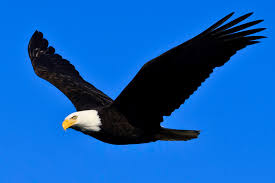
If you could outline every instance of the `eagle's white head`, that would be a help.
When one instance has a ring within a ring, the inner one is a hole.
[[[62,125],[65,131],[68,128],[73,127],[77,127],[83,130],[84,131],[100,131],[101,122],[100,118],[98,114],[98,111],[94,110],[83,110],[85,111],[81,111],[75,112],[67,116],[62,124]]]

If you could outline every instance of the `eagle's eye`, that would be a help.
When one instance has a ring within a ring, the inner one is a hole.
[[[70,118],[76,120],[77,118],[77,116],[74,116]]]

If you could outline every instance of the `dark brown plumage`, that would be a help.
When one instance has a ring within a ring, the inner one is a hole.
[[[230,28],[248,17],[253,13],[247,14],[232,21],[225,25],[220,27],[221,23],[222,24],[234,14],[232,13],[219,21],[202,33],[190,40],[174,48],[145,64],[135,77],[122,92],[114,102],[114,105],[122,111],[133,124],[146,128],[155,128],[163,121],[162,116],[168,116],[176,109],[180,107],[189,97],[209,76],[213,71],[214,68],[222,66],[239,50],[249,45],[258,43],[257,39],[264,38],[263,36],[248,36],[251,34],[264,30],[264,28],[247,30],[249,31],[236,32],[261,22],[262,20],[255,21],[232,28]]]
[[[252,13],[244,15],[222,26],[223,23],[231,17],[234,13],[231,13],[194,38],[170,50],[156,58],[146,63],[140,70],[134,78],[114,101],[95,87],[84,80],[70,63],[59,55],[55,53],[54,48],[48,46],[48,42],[43,37],[42,33],[36,31],[30,41],[28,49],[31,60],[36,74],[54,85],[64,93],[72,102],[78,111],[87,110],[98,110],[103,120],[102,128],[106,128],[109,134],[103,133],[104,129],[97,133],[84,131],[78,128],[76,129],[106,142],[117,144],[141,143],[159,140],[189,140],[198,136],[199,131],[186,131],[166,129],[159,126],[163,120],[163,116],[168,116],[189,98],[197,89],[209,76],[215,68],[224,65],[237,51],[242,49],[249,45],[259,43],[258,39],[265,38],[264,36],[250,36],[265,29],[262,28],[243,30],[264,21],[258,20],[236,26],[239,23],[249,17]],[[112,121],[111,113],[116,120]]]
[[[55,53],[55,49],[50,46],[48,48],[48,41],[43,38],[43,33],[36,31],[33,35],[29,43],[28,47],[28,51],[35,73],[40,77],[48,81],[55,86],[67,96],[71,101],[75,107],[78,111],[83,110],[104,106],[112,103],[112,99],[83,79],[75,68],[70,62],[63,58],[59,55]]]

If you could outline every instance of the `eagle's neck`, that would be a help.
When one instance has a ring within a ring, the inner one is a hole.
[[[102,125],[100,117],[97,110],[83,110],[85,111],[80,111],[78,112],[78,116],[77,123],[74,125],[82,131],[92,131],[97,132],[101,130],[100,126]]]

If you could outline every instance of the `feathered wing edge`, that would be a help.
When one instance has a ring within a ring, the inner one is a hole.
[[[253,14],[249,13],[224,24],[234,13],[231,13],[220,20],[198,35],[180,45],[175,47],[146,63],[140,70],[131,82],[129,83],[115,100],[113,104],[119,108],[122,112],[126,114],[129,119],[134,120],[138,117],[141,119],[131,122],[136,126],[143,128],[153,128],[158,126],[163,120],[163,116],[168,116],[191,96],[211,74],[215,68],[223,65],[239,50],[251,44],[259,43],[258,39],[267,38],[264,36],[253,36],[251,35],[266,29],[260,28],[243,30],[264,21],[258,20],[235,26]],[[167,71],[167,66],[170,63],[177,65],[174,72],[180,74],[166,73],[165,77],[161,74],[151,76],[147,73],[152,70]],[[168,90],[163,86],[164,82],[172,81],[177,86],[170,86]],[[162,80],[163,82],[156,81],[155,79]],[[136,111],[128,110],[132,108]],[[147,119],[150,121],[142,122]],[[151,92],[146,92],[148,90]]]
[[[246,23],[236,26],[239,23],[245,20],[253,14],[253,12],[248,13],[229,22],[225,24],[224,23],[230,18],[234,15],[234,11],[226,16],[215,23],[204,31],[198,35],[187,41],[179,45],[164,53],[158,57],[154,59],[156,61],[164,55],[171,54],[176,50],[183,49],[189,45],[198,42],[207,40],[212,41],[216,40],[232,46],[232,52],[223,62],[221,58],[219,63],[214,63],[217,65],[212,65],[213,68],[208,73],[204,73],[206,77],[201,80],[197,87],[188,95],[183,99],[183,101],[178,103],[176,107],[172,110],[166,112],[163,116],[169,116],[174,110],[179,108],[181,104],[191,96],[201,85],[210,75],[213,72],[214,68],[222,66],[238,51],[244,48],[249,45],[254,45],[252,44],[260,43],[259,39],[268,38],[265,36],[250,36],[253,34],[266,30],[266,28],[257,28],[248,30],[244,30],[250,27],[259,24],[265,20],[257,20]]]
[[[46,80],[52,84],[65,94],[69,98],[76,108],[78,110],[84,110],[96,108],[101,106],[108,105],[112,103],[112,99],[83,79],[75,68],[68,60],[64,59],[59,55],[55,53],[55,49],[48,45],[48,41],[44,38],[42,33],[36,30],[31,38],[28,47],[28,51],[35,73],[40,77]]]
[[[241,22],[245,20],[253,14],[253,12],[248,13],[242,16],[235,19],[224,25],[223,25],[227,20],[233,16],[234,12],[231,13],[220,20],[198,35],[193,38],[185,43],[182,44],[184,44],[206,37],[210,36],[214,38],[219,38],[217,37],[227,40],[236,39],[265,30],[267,28],[260,28],[248,30],[249,31],[237,32],[258,24],[262,22],[263,22],[263,20],[259,20],[253,21],[239,25],[240,26],[232,27],[234,26]],[[258,36],[256,37],[252,37],[251,41],[252,40],[264,38],[267,38],[264,36]],[[249,39],[251,37],[245,37]],[[229,37],[224,37],[224,36],[228,36]]]

